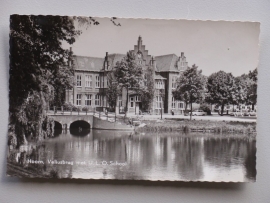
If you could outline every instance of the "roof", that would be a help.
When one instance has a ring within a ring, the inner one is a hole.
[[[175,65],[176,65],[177,61],[178,61],[178,57],[174,54],[170,54],[168,55],[156,56],[156,58],[155,56],[156,64],[158,71],[162,72],[177,71],[178,73],[178,70]]]
[[[103,66],[104,58],[93,57],[79,56],[74,55],[74,60],[75,70],[80,70],[95,71],[99,71],[101,70]]]
[[[115,53],[113,54],[109,54],[108,57],[110,68],[111,69],[112,67],[116,67],[115,66],[118,61],[120,62],[126,55],[124,54],[119,54]]]
[[[97,71],[101,71],[103,68],[105,57],[104,58],[94,57],[80,56],[74,55],[74,60],[75,70]],[[176,64],[178,60],[178,57],[174,54],[170,54],[168,55],[157,56],[155,57],[156,65],[156,71],[161,72],[169,72],[173,71],[178,72],[180,71],[176,68]],[[113,54],[109,54],[108,56],[109,66],[109,70],[111,70],[115,66],[117,62],[122,60],[126,55],[124,54],[119,54],[115,53]],[[154,78],[157,79],[166,79],[161,76],[156,76],[160,78]]]
[[[104,58],[94,57],[80,56],[74,55],[74,60],[75,70],[79,70],[96,71],[101,71],[103,68],[105,57]],[[117,61],[121,61],[125,56],[124,54],[109,54],[108,57],[110,68],[110,69],[115,66]]]

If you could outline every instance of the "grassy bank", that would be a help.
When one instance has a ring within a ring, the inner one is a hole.
[[[221,134],[241,134],[245,136],[254,137],[255,139],[256,135],[256,123],[241,122],[227,121],[229,122],[219,121],[205,121],[191,120],[180,119],[176,120],[176,119],[172,120],[166,119],[164,120],[147,120],[142,122],[146,124],[144,127],[139,127],[134,130],[137,132],[181,132],[185,133],[196,132],[210,133]]]

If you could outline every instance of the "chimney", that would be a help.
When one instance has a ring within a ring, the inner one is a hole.
[[[184,52],[181,52],[181,58],[185,57],[184,56]]]
[[[104,69],[108,70],[109,65],[108,56],[108,52],[106,52],[105,61],[105,65]]]
[[[150,61],[150,66],[151,64],[152,68],[153,66],[156,71],[156,62],[154,57],[153,55]]]

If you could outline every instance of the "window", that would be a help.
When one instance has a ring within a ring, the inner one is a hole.
[[[85,103],[86,106],[91,106],[92,100],[92,95],[90,94],[86,94]]]
[[[162,97],[160,96],[156,96],[156,107],[157,109],[161,109],[162,105]]]
[[[98,75],[96,75],[96,86],[94,87],[99,88],[100,88],[100,76]]]
[[[174,76],[172,78],[172,89],[175,89],[177,85],[176,82],[176,78],[178,77]]]
[[[134,97],[130,97],[130,107],[134,107]]]
[[[135,96],[135,100],[136,102],[140,101],[140,97],[139,96]]]
[[[162,80],[158,80],[157,82],[156,80],[156,89],[164,89],[163,82]]]
[[[134,107],[134,97],[130,97],[130,107]]]
[[[77,83],[77,87],[81,87],[81,75],[77,75],[76,77],[77,81],[76,79]]]
[[[184,107],[184,103],[182,102],[178,102],[178,109],[183,109]]]
[[[101,82],[101,88],[104,88],[105,86],[105,76],[103,76],[105,75],[101,76],[100,80]]]
[[[172,97],[172,109],[175,109],[175,99],[176,98]]]
[[[85,75],[85,87],[92,87],[92,75]]]
[[[121,107],[122,105],[122,96],[119,96],[118,99],[118,106]]]
[[[77,96],[76,105],[81,106],[81,97],[82,95],[81,94],[77,94]]]
[[[100,95],[96,94],[98,95],[95,95],[95,106],[99,106],[100,104]]]

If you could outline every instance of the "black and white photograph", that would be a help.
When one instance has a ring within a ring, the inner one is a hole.
[[[7,157],[7,175],[25,178],[78,179],[96,179],[170,181],[234,182],[256,182],[257,93],[257,78],[258,72],[260,23],[256,22],[162,19],[74,16],[10,15],[10,26],[9,115]]]

